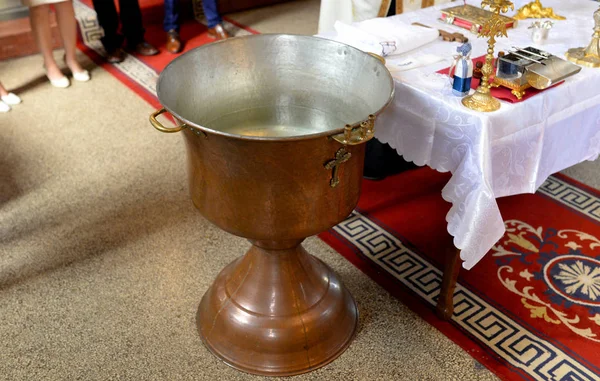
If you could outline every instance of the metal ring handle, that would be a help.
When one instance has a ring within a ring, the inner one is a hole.
[[[165,133],[175,133],[180,131],[187,127],[185,124],[182,124],[172,128],[168,128],[162,125],[156,118],[167,111],[165,108],[161,108],[151,114],[149,120],[153,127],[159,131]]]

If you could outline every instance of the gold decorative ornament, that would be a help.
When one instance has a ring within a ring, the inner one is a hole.
[[[496,76],[492,82],[491,86],[496,88],[502,86],[510,89],[512,94],[519,100],[526,94],[526,90],[532,87],[527,83],[520,85],[513,82]]]
[[[347,152],[345,148],[341,147],[335,154],[335,159],[329,161],[323,166],[328,170],[332,170],[332,177],[329,185],[333,188],[339,184],[338,170],[340,165],[348,161],[351,157],[351,153]]]
[[[500,102],[491,96],[489,78],[493,71],[492,63],[494,56],[494,48],[497,37],[507,37],[506,24],[502,19],[500,12],[505,13],[510,9],[514,9],[513,3],[508,0],[483,0],[481,4],[482,8],[487,6],[494,14],[491,18],[484,23],[477,37],[488,37],[488,47],[485,64],[482,68],[482,78],[480,84],[473,94],[469,95],[462,99],[462,104],[468,108],[476,111],[487,112],[497,111],[500,107]]]
[[[566,18],[562,16],[554,14],[553,8],[544,8],[539,0],[535,0],[518,9],[517,14],[512,17],[518,20],[522,20],[530,18],[550,18],[560,20],[565,20]]]
[[[568,60],[580,65],[593,68],[600,68],[600,8],[595,11],[593,17],[595,25],[592,40],[586,48],[582,47],[569,49],[566,55]]]
[[[482,27],[488,20],[494,16],[494,13],[484,9],[467,4],[463,5],[455,6],[441,10],[441,21],[459,27],[466,29],[475,34],[479,33]],[[514,18],[502,15],[498,16],[505,22],[507,30],[508,29],[517,27],[518,21]]]

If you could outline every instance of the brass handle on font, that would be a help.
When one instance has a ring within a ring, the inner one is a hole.
[[[343,132],[335,135],[331,136],[331,138],[344,145],[356,145],[365,143],[373,138],[374,136],[375,115],[369,115],[368,119],[355,126],[350,125],[346,125]]]
[[[377,59],[385,65],[386,63],[386,61],[384,57],[375,53],[369,52],[366,53],[373,57]]]
[[[149,120],[153,127],[159,131],[165,133],[175,133],[180,131],[187,127],[185,124],[182,124],[172,128],[168,128],[162,125],[156,118],[167,111],[165,108],[161,108],[151,114]]]
[[[374,137],[374,131],[375,115],[369,115],[368,119],[355,126],[350,125],[346,125],[343,133],[331,136],[331,138],[344,145],[355,145],[364,143],[370,140]],[[386,64],[385,58],[380,55],[371,52],[367,52],[367,54],[377,59],[384,65]]]

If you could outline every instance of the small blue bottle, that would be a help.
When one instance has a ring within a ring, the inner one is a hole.
[[[453,94],[457,96],[464,96],[468,95],[471,88],[471,82],[473,74],[473,63],[470,57],[471,49],[472,49],[471,44],[467,42],[458,47],[456,51],[460,54],[454,57],[455,59],[450,69],[449,75],[451,76],[452,90]],[[454,74],[452,71],[454,67]]]

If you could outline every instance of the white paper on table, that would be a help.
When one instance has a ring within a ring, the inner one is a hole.
[[[346,24],[340,21],[336,21],[334,27],[337,33],[332,39],[354,47],[363,51],[382,55],[383,46],[379,43],[386,40],[380,37],[361,30],[357,27],[352,25]]]
[[[414,50],[431,42],[437,40],[439,32],[434,29],[411,25],[396,21],[392,22],[386,18],[377,18],[350,25],[337,20],[334,26],[337,33],[332,39],[342,42],[360,49],[364,51],[386,56],[399,55]],[[391,45],[386,47],[384,52],[384,45]]]
[[[425,66],[444,60],[444,57],[432,54],[422,54],[416,53],[411,55],[394,58],[386,58],[386,66],[393,76],[395,72],[398,72],[410,70],[423,66]]]

